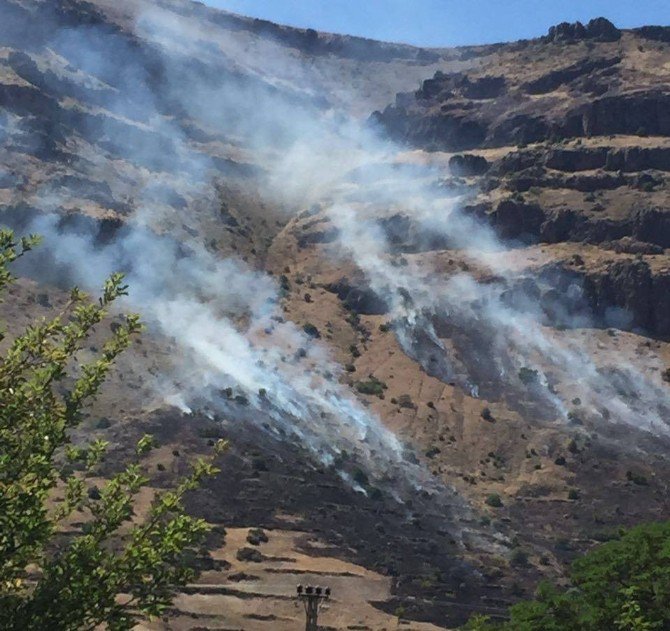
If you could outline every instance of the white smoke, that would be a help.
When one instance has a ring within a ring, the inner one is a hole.
[[[505,289],[517,280],[517,273],[499,267],[504,248],[489,228],[463,213],[459,197],[436,185],[441,170],[402,165],[399,150],[361,122],[314,100],[316,78],[299,54],[272,52],[229,42],[225,29],[178,20],[163,9],[149,8],[136,18],[135,28],[158,48],[161,77],[151,76],[132,49],[86,28],[54,34],[54,47],[68,53],[69,61],[94,76],[113,76],[125,91],[104,90],[99,94],[105,109],[135,122],[126,129],[88,118],[104,138],[125,150],[132,165],[111,161],[83,138],[78,141],[79,168],[94,176],[116,168],[114,196],[126,198],[137,211],[110,243],[102,247],[89,233],[65,230],[55,214],[44,214],[29,229],[45,235],[48,254],[78,282],[94,290],[111,271],[126,270],[131,290],[129,301],[158,332],[177,341],[179,349],[178,373],[161,382],[165,399],[182,408],[234,414],[237,405],[249,405],[261,419],[272,418],[271,431],[288,434],[329,464],[344,450],[355,454],[377,482],[401,472],[412,485],[429,485],[427,472],[405,460],[401,442],[338,381],[342,371],[324,347],[282,316],[279,290],[273,279],[235,259],[222,260],[194,240],[182,247],[177,227],[211,218],[214,195],[213,162],[156,98],[150,87],[159,78],[180,118],[201,121],[214,137],[246,148],[266,170],[261,189],[268,199],[305,208],[318,202],[339,234],[337,255],[354,261],[366,276],[371,288],[388,302],[397,336],[406,351],[425,363],[417,337],[424,335],[441,354],[441,366],[474,396],[494,384],[507,405],[524,389],[518,378],[520,369],[537,370],[537,383],[524,393],[539,401],[545,416],[566,420],[570,408],[566,401],[579,396],[583,411],[604,423],[627,423],[649,431],[669,433],[662,416],[668,405],[667,392],[630,362],[614,373],[603,372],[587,350],[543,325],[538,305],[513,305],[503,299]],[[412,262],[399,266],[379,218],[406,215],[422,234],[439,236],[476,271],[447,275]],[[206,73],[207,62],[228,53],[238,69],[251,75],[258,83],[239,82],[233,73],[220,83]],[[22,201],[46,211],[63,205],[63,195],[44,187],[30,191]],[[182,216],[159,192],[168,189],[190,199],[196,197],[197,216]],[[447,350],[436,328],[441,322],[457,334],[459,355]],[[569,394],[554,387],[550,377],[570,382],[579,375]],[[201,71],[185,72],[184,59],[201,61]],[[479,365],[488,361],[484,385]],[[134,137],[146,127],[153,135]],[[621,358],[612,356],[605,363],[617,364]],[[496,281],[481,280],[492,273]]]

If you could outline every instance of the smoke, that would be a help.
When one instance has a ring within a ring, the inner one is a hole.
[[[532,295],[509,301],[509,289],[525,276],[504,263],[508,251],[488,226],[463,212],[463,191],[440,183],[441,169],[406,164],[400,150],[363,122],[331,106],[355,101],[339,93],[324,101],[318,93],[327,82],[297,53],[283,52],[278,45],[246,43],[212,24],[205,26],[162,9],[146,7],[131,26],[148,44],[142,46],[124,33],[107,33],[95,27],[59,29],[45,43],[54,74],[87,94],[88,102],[111,114],[103,116],[94,107],[61,103],[58,117],[82,131],[70,140],[70,169],[93,181],[109,183],[112,198],[125,200],[126,225],[104,244],[90,227],[64,224],[60,214],[83,196],[76,183],[56,188],[49,180],[22,191],[19,202],[42,211],[26,228],[45,236],[44,257],[32,272],[46,280],[67,278],[95,290],[112,270],[125,270],[131,289],[129,302],[157,333],[176,340],[179,350],[177,371],[156,383],[162,397],[184,409],[199,409],[214,416],[240,414],[241,407],[254,411],[261,430],[299,441],[325,464],[335,462],[344,452],[355,454],[375,482],[393,488],[435,486],[425,469],[406,460],[402,443],[339,382],[342,372],[323,344],[283,317],[280,290],[273,278],[236,259],[221,259],[196,239],[187,237],[190,228],[215,222],[217,155],[231,148],[248,152],[262,169],[257,186],[270,202],[302,209],[317,204],[339,235],[331,251],[336,260],[353,260],[375,293],[386,300],[399,342],[429,373],[459,384],[471,394],[537,413],[539,420],[566,422],[581,414],[602,427],[614,422],[667,436],[668,393],[635,364],[605,350],[598,361],[567,333],[546,326],[542,309]],[[449,249],[458,264],[447,269],[439,256],[401,256],[392,229],[406,218],[418,252],[436,241]],[[9,148],[31,130],[16,130],[13,118],[0,135]],[[591,324],[580,314],[570,325]],[[189,202],[183,209],[171,202],[176,198]]]
[[[256,420],[259,429],[301,444],[326,465],[346,457],[352,466],[362,466],[373,483],[398,489],[408,483],[408,490],[431,485],[430,474],[405,459],[404,446],[374,415],[367,411],[339,381],[343,370],[330,356],[327,347],[282,316],[281,290],[273,278],[235,258],[221,259],[190,234],[216,215],[215,162],[185,130],[183,120],[202,120],[215,139],[228,138],[229,120],[243,120],[244,104],[270,94],[267,84],[244,83],[232,73],[224,77],[232,82],[207,83],[210,76],[186,71],[183,55],[198,55],[203,49],[186,28],[174,37],[176,22],[165,22],[165,12],[150,12],[137,19],[137,29],[159,48],[138,51],[136,42],[95,27],[56,29],[46,41],[51,69],[77,86],[96,86],[85,96],[108,114],[104,116],[78,103],[69,111],[56,110],[52,115],[65,124],[75,120],[77,134],[70,139],[67,172],[82,174],[61,185],[62,177],[40,182],[22,191],[14,212],[5,213],[5,221],[20,230],[39,234],[45,239],[38,253],[19,264],[18,271],[63,286],[74,283],[95,292],[113,271],[124,271],[131,291],[124,306],[139,311],[150,330],[177,343],[176,369],[156,382],[157,396],[185,411],[197,410],[216,418],[230,416]],[[236,131],[250,148],[277,149],[269,141],[281,121],[281,145],[297,146],[297,139],[318,129],[314,114],[299,113],[291,96],[267,104]],[[101,239],[98,222],[62,216],[88,196],[81,182],[106,183],[114,200],[125,199],[126,222],[110,236]],[[7,147],[14,151],[31,131],[3,125]],[[188,212],[170,203],[175,197],[189,201]],[[366,492],[343,467],[341,475],[362,492]],[[178,121],[166,107],[166,100],[182,117]],[[204,60],[196,69],[208,73]],[[155,96],[160,84],[162,101]],[[298,195],[300,183],[291,192]]]

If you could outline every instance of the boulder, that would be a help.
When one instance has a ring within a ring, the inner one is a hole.
[[[499,235],[504,239],[520,239],[526,242],[536,241],[545,216],[539,205],[511,200],[502,200],[491,215],[492,222]]]

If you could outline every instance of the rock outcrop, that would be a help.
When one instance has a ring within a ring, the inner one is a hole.
[[[573,42],[586,39],[602,41],[606,42],[617,41],[621,38],[622,33],[614,24],[605,18],[601,17],[590,20],[586,25],[579,22],[572,23],[564,22],[550,28],[546,37],[546,41],[561,43],[568,42]]]

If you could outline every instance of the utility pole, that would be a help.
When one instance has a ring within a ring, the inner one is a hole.
[[[296,589],[298,598],[303,602],[306,616],[306,622],[305,631],[318,631],[318,612],[323,603],[330,598],[331,591],[329,587],[312,586],[310,585],[303,587],[303,585],[298,585]]]

